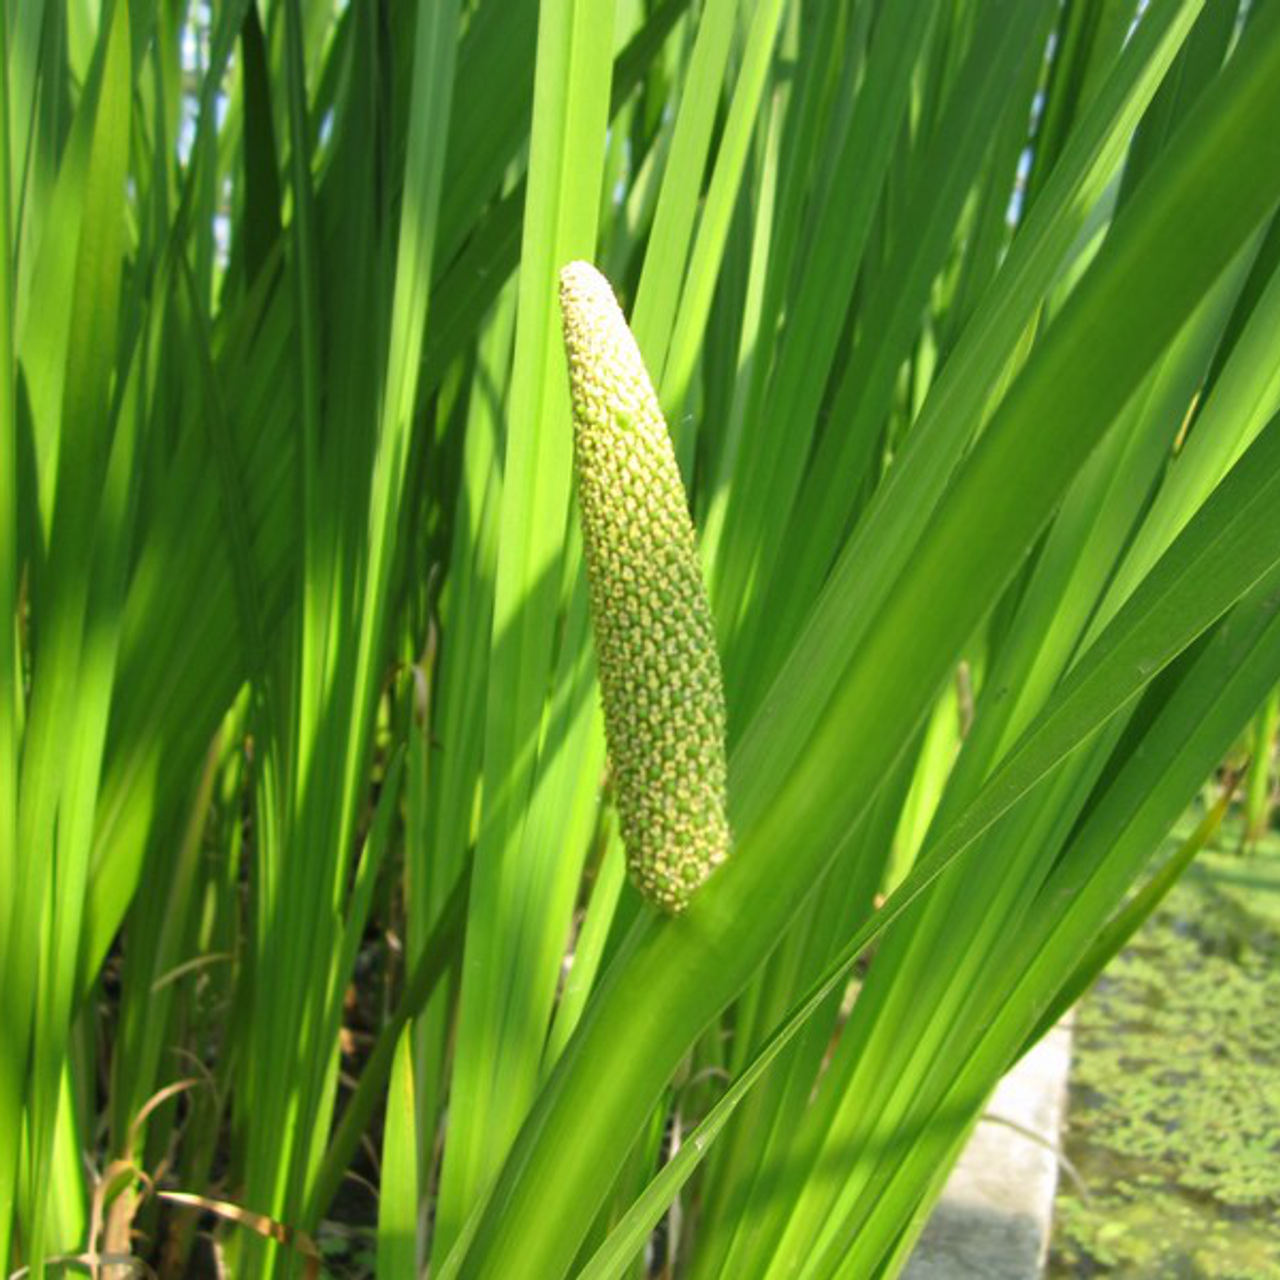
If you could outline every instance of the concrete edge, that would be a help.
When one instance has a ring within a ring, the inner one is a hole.
[[[1039,1280],[1047,1259],[1059,1165],[1055,1154],[1064,1125],[1071,1046],[1070,1019],[1064,1019],[1001,1080],[949,1181],[903,1273],[905,1280]]]

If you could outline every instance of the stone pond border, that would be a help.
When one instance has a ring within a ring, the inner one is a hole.
[[[1064,1020],[1017,1064],[1000,1083],[955,1170],[903,1274],[906,1280],[1036,1280],[1044,1274],[1059,1170],[1056,1154],[1065,1117],[1071,1046],[1070,1020]]]

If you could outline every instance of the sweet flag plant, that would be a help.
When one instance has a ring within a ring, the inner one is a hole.
[[[1079,995],[1194,853],[1166,840],[1190,809],[1201,832],[1234,805],[1218,768],[1246,732],[1264,749],[1280,662],[1280,0],[169,0],[14,0],[0,15],[0,1275],[133,1274],[463,1280],[862,1280],[899,1274],[996,1082]]]

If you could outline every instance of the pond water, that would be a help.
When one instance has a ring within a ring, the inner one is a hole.
[[[1280,839],[1273,837],[1249,857],[1236,856],[1229,832],[1222,848],[1201,855],[1126,951],[1117,958],[1077,1009],[1066,1153],[1085,1191],[1064,1175],[1056,1201],[1051,1280],[1096,1276],[1168,1280],[1280,1280]]]

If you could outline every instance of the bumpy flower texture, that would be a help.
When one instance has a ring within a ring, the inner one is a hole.
[[[704,881],[727,857],[731,841],[726,812],[725,704],[713,623],[683,487],[667,428],[637,346],[606,279],[588,263],[574,261],[561,271],[560,291],[574,415],[575,464],[608,751],[630,876],[644,897],[663,911],[681,913]]]

